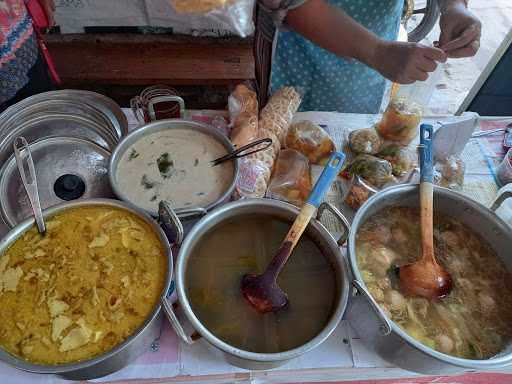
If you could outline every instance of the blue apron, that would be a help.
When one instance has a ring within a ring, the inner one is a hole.
[[[305,94],[300,111],[334,111],[352,113],[378,113],[387,82],[378,72],[355,60],[345,60],[319,47],[292,31],[281,31],[278,36],[277,45],[272,66],[271,91],[273,92],[283,86],[289,85],[301,88]],[[328,0],[330,4],[341,8],[355,20],[382,38],[389,40],[396,40],[398,33],[404,0]]]

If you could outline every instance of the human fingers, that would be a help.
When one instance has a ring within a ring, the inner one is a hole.
[[[458,37],[445,44],[439,47],[445,52],[447,52],[465,47],[466,46],[476,39],[478,39],[480,35],[480,30],[477,25],[474,24],[469,27]]]
[[[446,62],[446,61],[448,57],[445,51],[439,48],[435,47],[429,47],[423,46],[421,51],[422,55],[432,60],[443,63]]]
[[[475,55],[478,51],[480,47],[480,42],[479,40],[475,40],[471,42],[471,43],[464,47],[459,49],[453,50],[448,52],[448,56],[451,58],[458,58],[471,57]]]
[[[424,57],[416,62],[416,67],[419,69],[425,72],[433,72],[436,70],[437,66],[437,62],[426,57]]]

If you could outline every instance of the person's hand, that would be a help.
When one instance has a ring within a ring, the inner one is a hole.
[[[48,19],[49,25],[51,27],[53,26],[55,22],[54,17],[55,9],[55,5],[54,0],[39,0],[46,14]]]
[[[449,58],[455,58],[470,57],[475,55],[480,47],[481,27],[481,23],[478,18],[461,3],[455,3],[444,8],[440,19],[440,26],[441,32],[439,42],[435,45],[447,53]]]
[[[447,56],[443,50],[434,47],[430,47],[417,43],[412,43],[388,41],[381,40],[377,45],[374,52],[373,58],[369,64],[386,78],[396,83],[405,84],[409,84],[418,81],[424,81],[428,79],[429,73],[436,70],[438,62],[446,62]]]

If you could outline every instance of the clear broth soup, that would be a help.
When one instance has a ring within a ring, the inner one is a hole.
[[[436,302],[417,297],[404,297],[400,291],[396,267],[415,262],[421,254],[419,210],[410,208],[394,207],[385,209],[372,216],[360,229],[356,241],[357,263],[365,283],[374,298],[388,316],[413,338],[433,349],[454,356],[469,359],[487,359],[502,351],[512,341],[512,275],[488,243],[475,233],[458,221],[443,215],[434,214],[434,239],[435,255],[438,261],[451,275],[454,285],[452,292],[446,297]]]
[[[213,228],[193,251],[186,269],[187,293],[192,309],[203,325],[218,338],[231,345],[243,350],[260,353],[277,353],[301,346],[319,334],[331,317],[335,303],[337,282],[333,268],[316,244],[304,234],[278,278],[278,284],[288,295],[289,302],[288,306],[276,313],[260,314],[244,299],[240,289],[241,277],[247,273],[262,273],[287,233],[291,224],[269,216],[259,215],[251,215],[230,220]]]

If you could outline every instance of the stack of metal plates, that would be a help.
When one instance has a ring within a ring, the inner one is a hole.
[[[118,105],[107,97],[93,92],[78,90],[60,90],[38,94],[23,100],[4,111],[0,116],[0,213],[6,225],[0,222],[0,237],[7,230],[32,214],[31,208],[19,174],[13,154],[13,142],[16,137],[23,136],[29,142],[35,164],[36,174],[43,209],[67,200],[79,198],[112,197],[107,173],[110,154],[121,138],[127,134],[128,126],[126,117]]]

